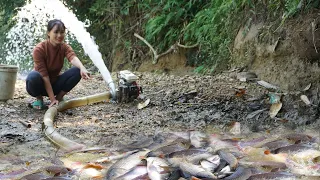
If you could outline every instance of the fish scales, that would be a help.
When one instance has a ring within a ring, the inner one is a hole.
[[[313,149],[315,148],[309,145],[295,144],[294,144],[292,145],[291,145],[279,148],[273,151],[273,152],[277,154],[280,153],[290,153],[297,152],[305,150]]]
[[[259,180],[263,179],[274,180],[282,179],[280,180],[292,180],[296,178],[295,175],[285,172],[270,172],[268,173],[256,174],[251,176],[248,180]]]
[[[286,140],[277,140],[275,141],[269,142],[264,144],[262,147],[265,147],[269,149],[267,150],[273,151],[279,148],[291,145],[293,144],[291,143]]]
[[[185,161],[180,163],[180,167],[181,171],[190,175],[193,176],[201,178],[206,178],[217,179],[217,177],[212,173],[206,170],[200,166],[199,165],[195,165],[191,163]]]
[[[136,180],[134,179],[138,180],[149,179],[148,173],[147,171],[147,167],[145,166],[138,166],[140,165],[137,166],[133,168],[129,171],[123,175],[120,175],[122,176],[116,178],[116,180]]]
[[[291,133],[293,134],[289,134],[282,136],[287,139],[295,142],[296,143],[307,142],[311,141],[312,137],[308,135],[304,134],[296,133]]]
[[[169,176],[170,175],[169,164],[167,161],[167,160],[157,157],[148,157],[147,160],[147,171],[150,179],[153,180],[158,180],[167,179]]]
[[[143,150],[145,151],[140,151],[130,155],[124,158],[119,160],[112,165],[108,170],[106,176],[106,180],[111,180],[115,179],[120,176],[123,175],[128,172],[141,163],[142,157],[146,157],[144,156],[150,151],[148,150]]]
[[[239,166],[233,174],[223,179],[226,180],[247,180],[252,174],[251,169],[242,167],[243,166]]]
[[[218,155],[219,155],[221,159],[223,159],[228,162],[228,163],[232,169],[235,169],[238,165],[238,161],[236,157],[231,153],[224,150],[220,150],[218,151]]]

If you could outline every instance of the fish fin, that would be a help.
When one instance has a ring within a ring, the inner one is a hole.
[[[146,156],[139,156],[139,159],[143,160],[147,158]]]
[[[83,168],[83,169],[92,168],[99,170],[101,170],[105,168],[105,167],[99,164],[93,163],[90,163],[86,164]]]
[[[158,166],[160,167],[164,170],[159,173],[161,174],[165,174],[170,172],[176,169],[176,167],[164,166]]]
[[[192,180],[202,180],[196,177],[192,176],[191,179]]]
[[[270,150],[266,150],[265,149],[264,154],[267,155],[271,154],[271,151]]]
[[[159,154],[158,157],[163,159],[164,157],[165,159],[165,154],[161,153],[163,154]]]

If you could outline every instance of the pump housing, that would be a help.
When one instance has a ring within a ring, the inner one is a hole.
[[[119,78],[118,87],[118,102],[124,102],[126,103],[138,98],[138,96],[142,93],[142,87],[140,87],[137,83],[138,77],[130,71],[128,70],[123,70],[118,73],[118,80]]]

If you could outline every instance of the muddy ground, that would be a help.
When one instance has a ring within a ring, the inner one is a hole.
[[[95,147],[116,148],[135,141],[140,141],[159,132],[198,130],[208,133],[222,132],[227,133],[235,122],[241,122],[241,134],[236,136],[244,138],[252,138],[258,134],[263,135],[285,134],[291,132],[303,132],[315,136],[319,136],[320,121],[319,116],[319,105],[320,101],[318,88],[312,86],[298,92],[283,92],[279,90],[271,90],[259,85],[255,81],[247,82],[240,82],[233,72],[226,72],[215,76],[183,75],[172,75],[164,73],[136,73],[140,78],[138,82],[143,88],[144,99],[150,99],[148,106],[141,110],[137,109],[138,100],[128,103],[122,103],[114,104],[106,102],[74,108],[65,112],[60,112],[55,119],[55,125],[59,133],[66,137],[89,147]],[[65,154],[46,139],[42,130],[42,122],[46,110],[37,110],[29,108],[27,104],[35,100],[26,93],[24,80],[19,79],[16,83],[14,98],[5,102],[0,102],[0,173],[5,174],[23,169],[23,173],[17,173],[17,178],[37,170],[42,167],[54,164],[63,164],[61,159]],[[100,75],[93,75],[89,81],[82,80],[65,98],[69,99],[87,96],[107,91],[107,87]],[[276,91],[281,97],[282,107],[275,118],[270,118],[269,111],[271,104],[268,94]],[[300,99],[300,95],[306,95],[311,102],[310,106]],[[27,128],[19,121],[30,122],[32,128]]]

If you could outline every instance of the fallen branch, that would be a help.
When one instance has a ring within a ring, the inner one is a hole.
[[[171,46],[166,52],[162,53],[159,55],[158,56],[156,60],[156,61],[161,57],[166,55],[172,52],[177,50],[177,44],[175,44]]]
[[[23,125],[28,128],[31,128],[31,124],[21,120],[18,121]]]
[[[158,59],[158,54],[157,53],[151,45],[142,37],[136,33],[134,33],[134,36],[141,40],[142,41],[150,48],[154,55],[153,65],[154,64],[156,64]]]
[[[146,42],[148,41],[146,40],[142,37],[136,33],[134,33],[134,36],[141,40],[142,41],[150,48],[153,53],[154,58],[153,59],[152,63],[155,64],[157,63],[158,59],[172,52],[177,50],[177,47],[186,48],[193,48],[198,46],[198,44],[192,45],[191,46],[181,45],[180,43],[176,43],[171,46],[168,50],[163,53],[159,54],[157,53],[150,43]]]
[[[188,46],[180,44],[179,42],[177,45],[178,46],[182,48],[187,48],[185,49],[190,48],[194,48],[198,46],[198,43],[197,43],[193,45]]]
[[[277,48],[279,43],[280,37],[279,37],[275,43],[273,47],[273,53],[276,51],[276,47]]]
[[[314,20],[311,24],[312,28],[313,42],[313,43],[316,53],[318,53],[318,52],[315,41],[315,24]]]

